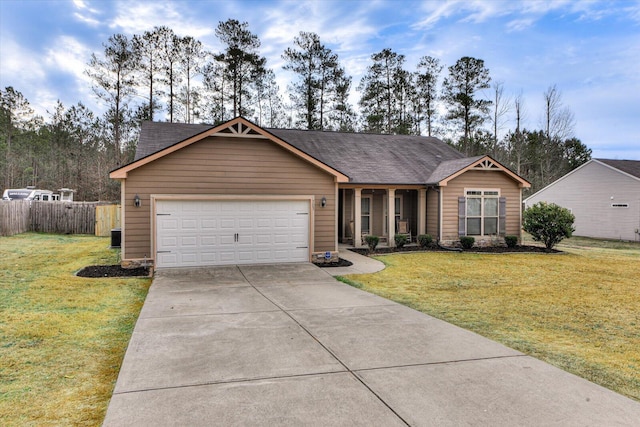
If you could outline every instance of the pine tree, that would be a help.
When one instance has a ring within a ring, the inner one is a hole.
[[[134,79],[134,74],[137,68],[138,58],[132,47],[130,40],[123,34],[115,34],[109,38],[108,43],[104,45],[104,55],[100,57],[92,54],[86,74],[93,79],[92,89],[97,97],[104,102],[108,109],[107,118],[111,132],[111,141],[113,156],[117,165],[122,164],[123,158],[123,146],[125,139],[125,122],[130,115],[128,104],[135,92]]]
[[[485,121],[491,101],[477,98],[477,91],[488,88],[490,80],[489,71],[484,65],[484,60],[468,57],[463,57],[457,61],[455,65],[449,67],[449,76],[443,81],[443,98],[448,106],[448,113],[446,119],[458,123],[463,135],[458,148],[467,155],[474,155],[472,140],[474,133]]]
[[[404,55],[398,54],[387,48],[371,56],[373,64],[368,67],[367,72],[360,82],[358,89],[362,94],[359,102],[364,120],[365,129],[372,132],[393,134],[404,133],[409,133],[411,127],[412,115],[408,114],[408,106],[411,102],[412,88],[411,75],[403,69],[405,59]]]
[[[426,124],[427,136],[432,136],[433,132],[434,123],[437,116],[438,86],[439,76],[443,68],[438,59],[428,56],[423,56],[420,60],[417,66],[418,71],[415,74],[415,80],[418,103],[418,122],[424,120]]]
[[[230,82],[231,88],[229,99],[232,104],[232,116],[250,116],[251,112],[248,107],[250,103],[252,94],[252,84],[265,70],[266,59],[258,54],[258,49],[261,44],[257,36],[249,31],[247,22],[241,23],[233,18],[224,22],[220,22],[215,31],[217,37],[226,46],[224,52],[215,56],[216,60],[224,65],[225,79]]]
[[[286,49],[282,56],[286,63],[283,68],[294,72],[298,80],[290,86],[290,97],[298,113],[298,124],[304,128],[321,130],[327,128],[340,128],[341,116],[333,113],[342,108],[343,116],[349,111],[350,107],[344,93],[350,86],[350,78],[346,76],[346,71],[339,65],[338,56],[322,44],[317,34],[309,32],[301,32],[294,39],[295,47]]]

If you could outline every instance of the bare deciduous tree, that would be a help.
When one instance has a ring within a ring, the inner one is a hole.
[[[573,136],[575,125],[575,120],[574,115],[570,109],[563,104],[561,93],[554,84],[548,88],[544,95],[544,107],[543,128],[548,139],[564,140]]]

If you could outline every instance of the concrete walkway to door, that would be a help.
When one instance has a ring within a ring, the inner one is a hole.
[[[542,362],[467,331],[334,280],[326,271],[308,263],[157,271],[130,342],[104,423],[105,426],[314,425],[376,426],[517,425],[636,425],[640,417],[640,403],[636,402]]]

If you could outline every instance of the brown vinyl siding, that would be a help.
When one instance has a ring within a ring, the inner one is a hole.
[[[124,202],[125,215],[123,259],[153,258],[151,243],[151,215],[150,196],[167,194],[188,195],[254,195],[258,196],[275,195],[302,195],[315,197],[314,222],[311,227],[314,238],[314,252],[335,251],[335,235],[336,184],[332,176],[303,160],[266,139],[253,139],[221,137],[209,137],[129,172],[126,180]],[[142,207],[134,208],[132,200],[137,193],[142,200]],[[321,198],[326,196],[327,204],[325,208],[320,207]]]
[[[372,193],[373,201],[371,221],[372,221],[372,234],[379,237],[385,236],[386,234],[384,231],[384,196],[383,191],[379,190]],[[371,191],[363,191],[363,195],[366,194],[371,194]]]
[[[496,171],[470,170],[450,181],[447,186],[440,189],[443,193],[443,204],[442,208],[443,222],[443,240],[458,240],[458,197],[465,195],[465,189],[496,189],[500,191],[500,197],[506,197],[506,235],[515,235],[520,236],[520,217],[521,207],[520,194],[521,190],[517,182],[504,173]]]
[[[439,194],[436,190],[429,188],[427,191],[427,212],[426,221],[427,219],[426,230],[427,234],[430,234],[434,239],[438,239],[438,204]]]

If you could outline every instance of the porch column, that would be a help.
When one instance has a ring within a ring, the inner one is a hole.
[[[361,218],[361,194],[362,188],[355,188],[354,191],[354,210],[353,208],[354,217],[353,243],[355,247],[362,247]]]
[[[388,194],[387,200],[388,200],[387,214],[388,220],[388,224],[387,228],[388,232],[388,247],[395,247],[395,241],[394,237],[396,232],[395,215],[395,189],[391,188],[387,190]]]
[[[418,228],[417,232],[419,236],[420,235],[426,234],[426,189],[422,188],[418,190],[418,205],[417,222]]]

